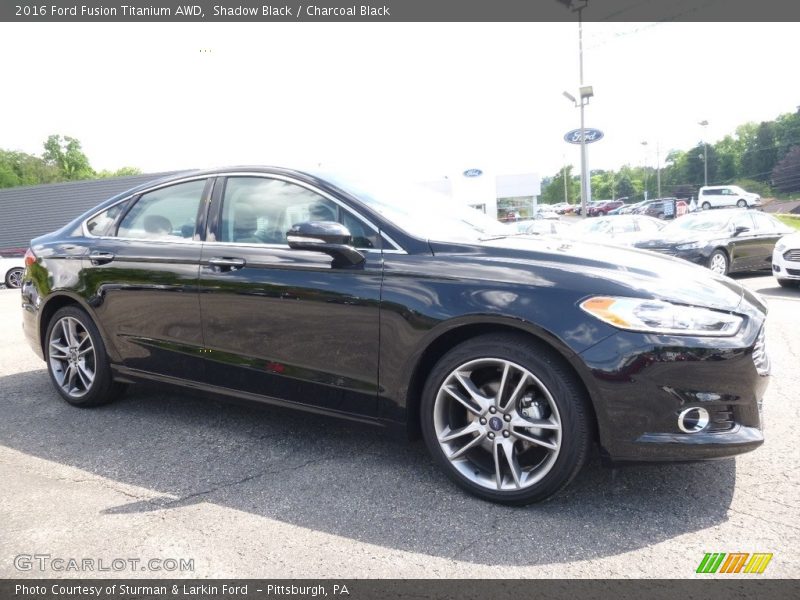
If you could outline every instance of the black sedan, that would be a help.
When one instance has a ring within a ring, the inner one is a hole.
[[[113,198],[51,234],[35,239],[27,253],[21,294],[24,330],[33,350],[45,360],[54,388],[68,403],[85,408],[110,402],[132,382],[149,381],[182,386],[246,400],[295,408],[421,434],[436,461],[457,484],[484,498],[516,505],[541,500],[564,488],[582,468],[594,442],[608,462],[711,459],[749,451],[763,443],[758,410],[770,373],[764,338],[766,308],[759,298],[735,282],[678,260],[640,251],[513,235],[493,220],[446,197],[392,183],[373,184],[283,169],[251,167],[195,172],[153,182]]]
[[[708,267],[716,273],[724,275],[730,272],[770,269],[773,249],[778,239],[794,231],[770,215],[757,211],[738,209],[726,209],[697,213],[681,217],[663,229],[658,235],[636,242],[636,247],[674,256]]]

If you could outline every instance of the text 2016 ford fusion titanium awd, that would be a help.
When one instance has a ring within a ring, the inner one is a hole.
[[[456,483],[483,498],[515,505],[541,500],[563,488],[579,472],[594,441],[609,461],[672,461],[726,457],[754,449],[762,443],[759,410],[769,371],[764,335],[766,308],[759,298],[731,280],[677,259],[641,251],[511,235],[494,221],[448,199],[392,184],[371,185],[276,168],[237,168],[192,173],[153,182],[111,199],[58,231],[34,240],[27,256],[22,292],[25,334],[36,352],[45,360],[56,389],[71,405],[92,406],[112,400],[130,381],[151,380],[421,432],[436,461]]]

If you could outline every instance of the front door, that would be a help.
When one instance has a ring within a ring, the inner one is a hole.
[[[206,381],[214,386],[337,411],[375,416],[377,403],[379,312],[382,266],[379,234],[344,205],[302,183],[282,177],[231,176],[221,181],[212,208],[213,217],[203,251],[200,273],[200,300],[207,351]],[[305,221],[337,221],[347,225],[366,257],[366,263],[354,268],[335,267],[332,258],[324,253],[289,249],[285,234],[293,224]]]

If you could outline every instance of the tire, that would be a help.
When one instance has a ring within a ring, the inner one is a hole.
[[[737,202],[736,206],[740,208],[746,208],[747,206],[747,204],[746,200],[742,199],[739,199]]]
[[[480,498],[509,505],[522,505],[544,500],[557,493],[571,482],[586,462],[592,440],[593,422],[586,393],[568,366],[550,349],[538,342],[522,336],[491,334],[474,338],[455,347],[439,360],[427,379],[423,392],[421,408],[421,423],[424,440],[434,459],[457,485]],[[539,423],[541,427],[529,427],[532,422]],[[497,394],[505,377],[505,384]]]
[[[51,381],[58,392],[69,404],[79,407],[93,407],[111,402],[124,392],[126,385],[113,381],[109,360],[100,333],[88,314],[81,309],[74,306],[67,306],[57,311],[48,324],[45,341],[45,358]]]
[[[665,216],[663,212],[657,215],[657,218],[660,220],[665,220]]]
[[[716,249],[709,257],[707,265],[709,269],[718,274],[727,275],[729,271],[730,262],[726,253],[720,249]]]
[[[22,267],[14,267],[7,272],[4,279],[5,285],[9,288],[17,289],[21,287],[24,270]]]
[[[708,210],[712,207],[711,206],[709,202],[703,202],[703,203],[701,206],[702,210]]]
[[[780,286],[786,288],[796,288],[800,285],[800,281],[796,280],[793,280],[778,278],[777,281]]]

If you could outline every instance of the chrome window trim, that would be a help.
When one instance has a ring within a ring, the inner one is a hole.
[[[100,239],[145,240],[150,238],[129,238],[114,236],[97,236],[92,234],[88,229],[87,223],[94,218],[106,211],[135,197],[177,184],[200,180],[206,180],[216,176],[213,175],[194,175],[153,186],[126,196],[118,201],[102,209],[95,212],[81,222],[81,228],[82,232],[85,237]]]
[[[182,183],[205,179],[236,176],[259,177],[267,179],[277,179],[303,187],[328,199],[368,226],[377,231],[382,239],[392,246],[391,248],[356,248],[357,250],[372,253],[382,253],[407,255],[406,251],[389,236],[367,219],[333,196],[313,186],[281,174],[277,174],[241,171],[234,172],[190,176],[156,185],[133,193],[106,207],[93,213],[81,222],[81,228],[83,235],[88,238],[99,239],[131,241],[152,241],[185,244],[217,244],[229,246],[237,246],[288,249],[288,244],[265,244],[210,241],[200,241],[192,239],[181,238],[174,240],[153,240],[149,238],[133,238],[117,236],[96,236],[89,232],[87,223],[102,213],[137,196],[143,195],[163,188]]]

